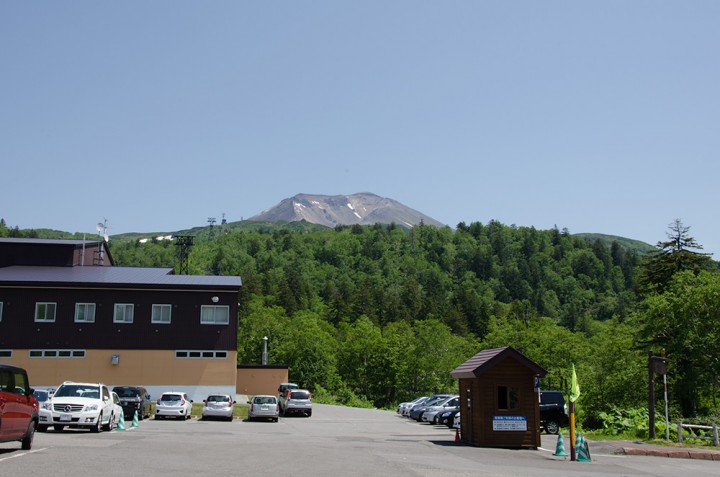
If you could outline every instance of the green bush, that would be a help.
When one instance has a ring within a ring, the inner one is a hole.
[[[618,408],[614,408],[607,412],[601,412],[597,414],[602,426],[600,433],[612,436],[626,436],[632,438],[648,439],[649,434],[649,414],[647,408],[622,409]],[[656,413],[655,422],[657,436],[664,436],[665,432],[666,424],[664,416]],[[670,429],[670,433],[671,439],[677,438],[677,431],[671,424]]]

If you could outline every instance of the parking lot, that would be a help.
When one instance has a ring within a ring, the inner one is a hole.
[[[32,451],[21,451],[18,443],[0,444],[0,475],[106,476],[153,475],[193,476],[213,474],[222,475],[283,475],[344,476],[348,475],[439,476],[489,475],[496,476],[553,476],[562,475],[625,476],[717,475],[720,470],[719,462],[634,456],[622,456],[594,453],[592,463],[569,462],[552,456],[556,441],[556,436],[543,436],[543,449],[535,451],[474,448],[454,443],[454,432],[445,427],[422,424],[400,417],[393,412],[339,407],[316,404],[312,418],[297,417],[281,418],[279,422],[205,421],[194,418],[188,421],[144,420],[134,429],[93,434],[83,430],[37,433]]]

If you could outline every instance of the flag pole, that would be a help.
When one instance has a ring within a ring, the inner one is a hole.
[[[576,446],[575,411],[575,403],[580,395],[580,390],[574,365],[573,362],[572,367],[571,386],[569,398],[570,403],[569,407],[570,415],[570,447],[571,451],[570,456],[572,461],[576,461]]]

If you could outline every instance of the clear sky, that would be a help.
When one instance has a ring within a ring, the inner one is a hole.
[[[692,235],[720,260],[720,186],[720,0],[464,1],[380,0],[330,1],[11,1],[0,1],[0,216],[11,226],[94,233],[96,223],[107,218],[110,233],[172,231],[206,224],[209,216],[234,221],[249,217],[298,193],[335,195],[369,192],[394,199],[449,225],[495,220],[508,224],[618,235],[653,243],[665,239],[668,224],[680,217]]]

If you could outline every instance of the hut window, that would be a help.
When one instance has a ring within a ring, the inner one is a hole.
[[[497,391],[497,405],[498,409],[502,410],[517,409],[518,405],[518,388],[514,387],[502,386],[498,386]]]

